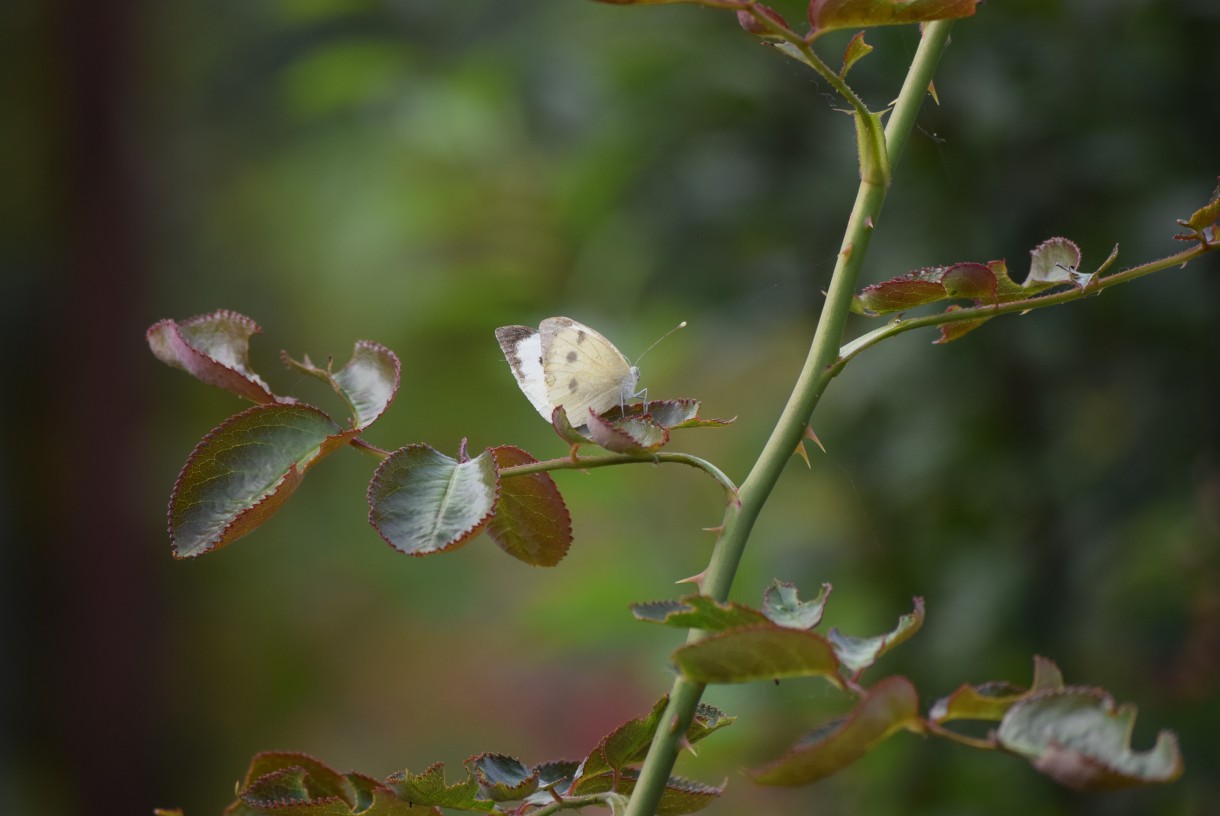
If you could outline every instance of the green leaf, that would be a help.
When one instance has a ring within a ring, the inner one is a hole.
[[[1045,240],[1031,251],[1031,269],[1022,287],[1029,291],[1035,291],[1058,285],[1075,283],[1074,274],[1081,262],[1081,254],[1078,246],[1067,238],[1056,237]]]
[[[591,793],[585,787],[592,778],[606,773],[619,772],[628,765],[643,758],[665,711],[668,700],[668,695],[661,697],[647,715],[627,721],[602,738],[585,759],[571,788],[570,793]]]
[[[416,776],[407,770],[401,771],[386,778],[385,785],[404,801],[416,805],[425,805],[481,812],[488,812],[495,809],[494,802],[478,797],[478,782],[468,774],[465,781],[451,785],[446,784],[444,776],[444,763],[438,761]]]
[[[843,635],[836,629],[831,629],[827,636],[840,663],[856,677],[872,665],[886,652],[910,638],[921,628],[924,618],[924,603],[922,598],[916,597],[914,601],[914,609],[912,613],[902,616],[894,630],[886,634],[874,637],[860,638]]]
[[[693,595],[677,600],[633,604],[630,609],[638,620],[683,628],[703,629],[709,631],[721,631],[746,626],[765,624],[768,620],[761,612],[732,602],[722,604],[707,596]]]
[[[178,477],[170,500],[169,525],[175,558],[193,557],[226,546],[252,531],[277,512],[300,483],[307,469],[349,441],[355,432],[343,431],[323,412],[305,404],[272,404],[255,406],[227,420],[204,437],[191,454]]]
[[[1132,751],[1130,743],[1136,712],[1133,705],[1116,706],[1111,696],[1100,689],[1067,687],[1062,689],[1038,692],[1013,704],[1000,723],[996,738],[1005,749],[1026,757],[1036,769],[1068,787],[1088,791],[1107,790],[1173,781],[1181,775],[1183,766],[1176,736],[1170,731],[1160,730],[1154,747],[1147,751]]]
[[[811,0],[808,7],[808,17],[816,37],[828,31],[843,28],[861,28],[873,26],[913,23],[972,16],[979,0]]]
[[[397,450],[379,466],[368,487],[369,522],[392,547],[408,555],[421,556],[455,549],[466,543],[489,523],[496,505],[499,486],[494,457],[489,449],[472,460],[459,461],[446,456],[426,445],[414,444]]]
[[[537,566],[554,566],[567,554],[572,541],[572,529],[570,515],[554,481],[548,473],[535,473],[519,476],[500,477],[500,497],[488,526],[488,534],[505,552],[526,563]],[[509,467],[536,463],[535,459],[522,449],[511,446],[502,446],[490,450],[497,472]]]
[[[267,752],[254,757],[238,792],[239,799],[226,809],[228,816],[342,816],[426,816],[426,812],[401,800],[386,786],[374,779],[358,774],[340,774],[314,758],[304,754],[284,752]],[[435,816],[441,816],[438,810],[431,810]]]
[[[948,697],[939,700],[929,709],[928,720],[938,724],[960,719],[975,720],[999,721],[1013,704],[1030,695],[1041,691],[1061,689],[1064,685],[1062,675],[1054,662],[1040,656],[1035,656],[1033,685],[1029,690],[1003,681],[984,683],[977,686],[964,684]]]
[[[775,578],[764,594],[763,615],[776,624],[783,627],[808,630],[817,626],[821,621],[826,603],[832,590],[830,583],[823,583],[816,599],[806,602],[800,601],[796,585]]]
[[[1195,230],[1202,231],[1210,227],[1214,227],[1220,219],[1220,184],[1218,184],[1209,203],[1194,212],[1191,217],[1187,220],[1186,225]]]
[[[706,807],[716,800],[724,792],[724,786],[711,786],[671,775],[668,780],[657,808],[655,812],[656,816],[680,816],[698,811]],[[580,792],[584,793],[599,793],[612,790],[629,795],[634,789],[638,780],[638,772],[627,768],[616,776],[608,773],[589,780],[588,789]]]
[[[838,674],[839,664],[831,645],[825,638],[807,631],[766,625],[736,629],[716,634],[678,649],[672,657],[679,670],[688,679],[703,683],[733,683],[821,675],[835,685],[843,687]]]
[[[699,703],[687,733],[687,741],[693,745],[713,733],[734,723],[738,717],[728,715],[717,707],[707,703]]]
[[[468,759],[465,764],[467,769],[475,778],[479,785],[482,795],[495,802],[513,801],[523,799],[531,795],[539,787],[539,771],[527,769],[517,758],[502,754],[485,753]]]
[[[884,679],[868,689],[864,697],[848,715],[819,727],[798,742],[781,758],[748,773],[754,782],[769,785],[798,785],[811,783],[831,775],[859,759],[898,730],[905,729],[921,733],[923,726],[918,714],[918,694],[906,678],[894,676]]]
[[[249,337],[262,331],[252,319],[233,311],[221,310],[212,313],[193,317],[183,321],[162,320],[148,329],[146,338],[154,355],[168,365],[188,372],[203,382],[226,390],[259,404],[276,402],[276,398],[262,379],[250,369],[248,362]]]

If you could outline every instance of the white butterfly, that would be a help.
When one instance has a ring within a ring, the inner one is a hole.
[[[545,419],[550,422],[554,408],[562,407],[570,424],[575,427],[588,425],[590,408],[598,415],[643,393],[636,391],[640,373],[611,342],[595,330],[567,317],[551,317],[542,321],[538,329],[519,325],[501,327],[496,330],[496,337],[522,392]]]

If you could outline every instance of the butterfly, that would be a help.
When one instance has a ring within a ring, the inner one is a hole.
[[[542,321],[538,329],[519,325],[499,327],[495,334],[519,387],[538,412],[549,422],[555,408],[563,408],[569,423],[575,427],[588,425],[590,408],[599,415],[643,393],[636,391],[640,371],[606,338],[595,330],[567,317],[551,317]]]

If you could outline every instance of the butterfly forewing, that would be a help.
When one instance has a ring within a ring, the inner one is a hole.
[[[563,407],[570,423],[574,426],[587,425],[590,408],[598,415],[634,396],[638,372],[614,345],[598,332],[567,317],[553,317],[543,321],[540,326],[542,367],[547,397],[550,405]]]

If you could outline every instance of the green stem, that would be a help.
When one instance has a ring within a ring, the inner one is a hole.
[[[887,191],[884,185],[862,178],[812,345],[794,389],[759,458],[739,490],[740,501],[727,506],[723,527],[701,585],[701,592],[719,601],[726,600],[752,526],[801,438],[818,399],[830,381],[859,272]],[[673,685],[663,727],[655,733],[625,816],[650,816],[654,815],[704,686],[678,676]],[[949,35],[951,20],[928,24],[885,130],[887,152],[891,166],[897,163]],[[703,633],[693,629],[688,635],[688,643],[700,639]]]
[[[693,455],[683,453],[662,451],[649,454],[621,454],[577,459],[562,458],[504,468],[499,471],[501,478],[557,470],[580,470],[628,464],[648,464],[671,463],[682,464],[702,470],[710,475],[722,486],[732,499],[736,498],[738,488],[723,472],[709,462]]]
[[[1182,266],[1199,257],[1218,248],[1220,244],[1206,243],[1173,255],[1099,278],[1090,285],[998,304],[977,306],[908,319],[898,318],[842,346],[832,370],[832,376],[837,375],[848,362],[864,350],[886,339],[914,329],[944,325],[955,322],[985,319],[1008,313],[1023,313],[1037,309],[1071,302],[1095,295],[1107,288],[1134,280],[1155,272],[1176,266]]]

